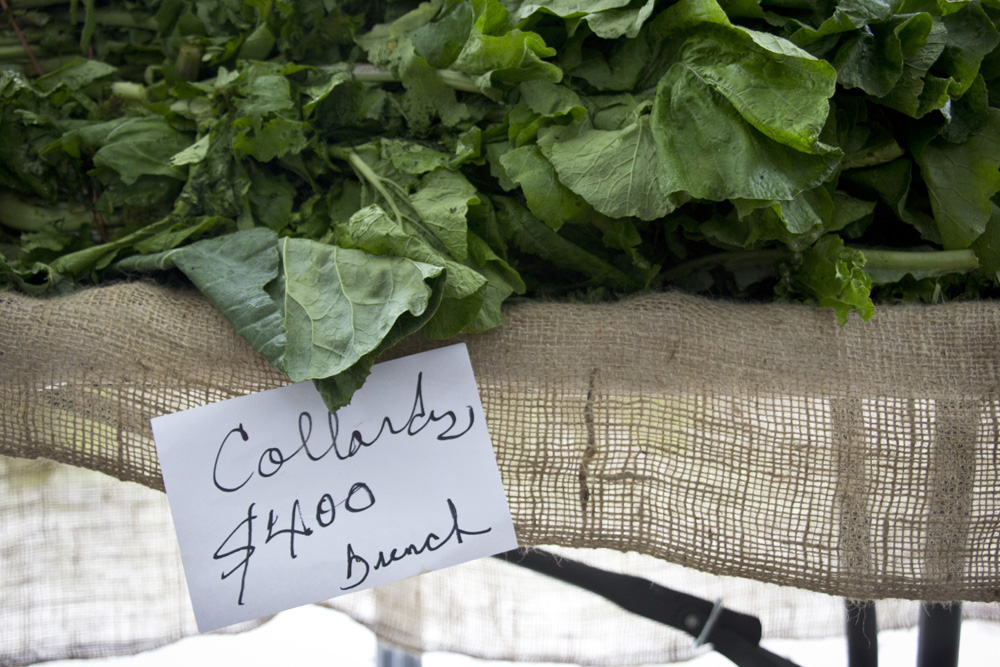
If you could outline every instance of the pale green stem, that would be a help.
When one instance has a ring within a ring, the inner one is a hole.
[[[326,67],[323,69],[349,71],[355,79],[365,82],[382,83],[398,82],[399,80],[391,71],[368,64],[362,64],[351,66],[337,64]],[[437,71],[437,76],[442,83],[454,89],[469,92],[477,93],[481,92],[471,77],[464,73],[446,69]]]
[[[335,157],[346,159],[365,181],[367,181],[387,202],[391,208],[398,224],[402,227],[402,216],[392,196],[384,186],[382,180],[358,154],[352,150],[342,151],[339,149],[331,149],[331,154]]]
[[[937,251],[897,251],[861,249],[867,261],[864,267],[872,269],[883,269],[937,272],[945,273],[972,270],[978,268],[979,262],[973,250],[969,249]]]

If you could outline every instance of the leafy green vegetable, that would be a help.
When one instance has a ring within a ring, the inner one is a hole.
[[[374,3],[357,0],[130,0],[126,2],[46,0],[33,9],[8,12],[28,41],[30,54],[2,27],[0,34],[0,286],[43,295],[126,275],[179,273],[196,286],[261,354],[293,380],[313,380],[331,409],[347,403],[381,353],[415,331],[441,339],[503,325],[503,304],[516,297],[614,298],[644,290],[678,288],[750,299],[793,299],[832,309],[838,322],[870,318],[881,301],[997,297],[1000,285],[1000,8],[994,0],[844,0],[761,3],[750,0],[439,0]]]

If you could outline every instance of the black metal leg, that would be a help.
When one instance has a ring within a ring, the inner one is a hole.
[[[877,667],[878,661],[877,620],[875,603],[871,601],[859,601],[845,600],[846,616],[846,631],[848,662],[848,667]]]
[[[376,667],[421,667],[422,661],[421,656],[409,652],[401,648],[387,644],[379,640],[377,644]]]
[[[919,625],[917,667],[957,667],[958,663],[961,624],[962,620],[962,604],[958,602],[948,605],[922,603]]]

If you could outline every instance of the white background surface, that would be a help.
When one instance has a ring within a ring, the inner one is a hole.
[[[315,606],[307,606],[284,612],[270,622],[253,631],[239,635],[203,635],[188,638],[166,647],[134,656],[88,661],[57,661],[45,664],[54,667],[175,667],[179,665],[230,664],[242,667],[342,667],[375,665],[376,641],[369,631],[341,613]],[[773,640],[762,642],[766,648],[804,667],[844,667],[846,663],[846,644],[843,636],[817,640]],[[990,666],[1000,663],[1000,626],[978,621],[965,621],[961,629],[960,667]],[[881,632],[878,637],[880,667],[912,667],[916,666],[917,633],[915,629]],[[464,656],[428,652],[423,657],[423,667],[513,667],[514,663],[475,660]],[[734,664],[718,654],[709,653],[692,661],[676,664],[688,667],[725,667]]]

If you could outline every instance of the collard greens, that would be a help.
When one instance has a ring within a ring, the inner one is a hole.
[[[833,309],[839,322],[872,316],[878,302],[996,296],[1000,274],[1000,41],[998,0],[862,0],[779,2],[752,0],[459,1],[179,0],[73,3],[50,0],[7,12],[28,42],[0,32],[0,287],[45,295],[100,280],[181,275],[202,291],[254,348],[293,380],[314,380],[332,410],[348,401],[382,351],[416,331],[441,339],[502,326],[504,302],[543,295],[605,300],[644,290],[677,288],[747,299],[794,299]]]

